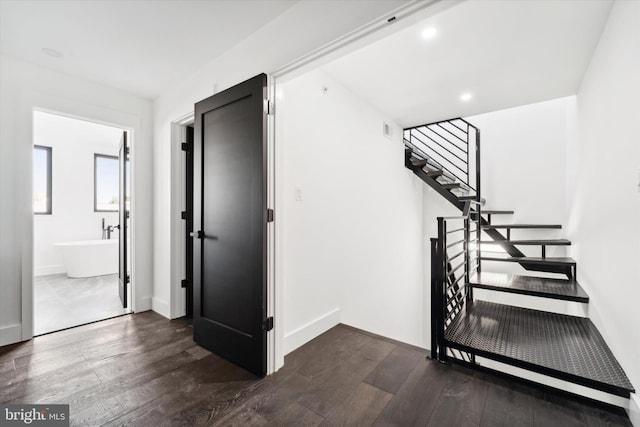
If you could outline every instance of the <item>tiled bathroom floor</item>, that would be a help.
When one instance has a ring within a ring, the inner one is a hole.
[[[123,309],[119,298],[117,274],[77,279],[68,278],[65,273],[52,275],[35,277],[34,284],[34,335],[38,335],[95,321],[127,313],[129,309]]]

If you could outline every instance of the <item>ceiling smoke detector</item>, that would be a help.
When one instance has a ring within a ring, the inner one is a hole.
[[[64,57],[63,53],[60,52],[60,51],[50,48],[42,48],[41,51],[45,54],[51,57],[56,58],[60,58]]]

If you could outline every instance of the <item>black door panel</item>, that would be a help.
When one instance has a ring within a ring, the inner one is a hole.
[[[258,375],[266,374],[266,333],[262,327],[266,312],[266,119],[263,109],[263,101],[266,95],[266,75],[262,74],[198,103],[195,107],[194,173],[194,229],[203,231],[202,239],[194,239],[194,338],[197,343]]]

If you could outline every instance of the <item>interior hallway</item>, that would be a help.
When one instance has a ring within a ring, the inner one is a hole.
[[[195,345],[190,325],[183,319],[170,321],[151,311],[115,318],[39,337],[33,340],[0,348],[0,403],[70,403],[71,426],[122,425],[149,426],[260,425],[297,426],[338,425],[458,426],[465,425],[498,426],[631,426],[623,410],[608,410],[460,367],[444,365],[425,358],[425,351],[340,325],[323,334],[287,356],[284,368],[268,378],[260,379]]]

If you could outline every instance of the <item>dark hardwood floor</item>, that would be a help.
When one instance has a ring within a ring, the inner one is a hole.
[[[31,341],[0,348],[0,403],[69,403],[72,426],[167,426],[234,425],[313,426],[317,425],[390,426],[631,426],[623,411],[611,411],[494,376],[457,366],[443,365],[425,358],[425,351],[367,334],[346,326],[337,326],[286,357],[284,367],[274,375],[260,379],[195,345],[191,338],[192,328],[183,320],[169,321],[150,311],[104,321],[39,337]]]

